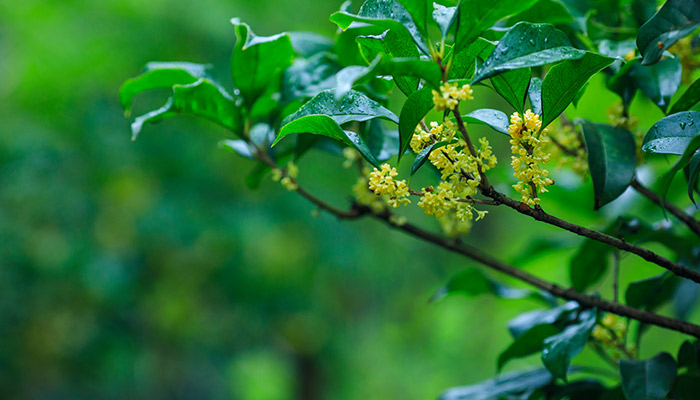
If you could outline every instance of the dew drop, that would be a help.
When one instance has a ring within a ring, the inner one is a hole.
[[[682,131],[683,130],[686,128],[686,124],[685,122],[681,122],[679,125]]]

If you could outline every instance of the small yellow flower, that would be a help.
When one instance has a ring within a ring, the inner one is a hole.
[[[458,88],[456,83],[448,83],[446,82],[440,86],[440,92],[432,90],[433,98],[433,102],[437,111],[452,110],[459,104],[459,101],[466,100],[473,100],[473,91],[468,83],[459,88]]]
[[[395,208],[397,208],[402,205],[410,204],[408,187],[405,180],[396,180],[395,177],[399,175],[395,168],[386,163],[380,165],[380,169],[374,168],[370,175],[368,186],[370,191],[379,196],[387,196],[387,204]]]
[[[521,201],[530,206],[538,205],[540,200],[537,195],[548,191],[546,187],[554,183],[552,179],[548,177],[549,172],[540,165],[549,163],[550,155],[543,151],[543,145],[548,143],[547,130],[542,128],[542,124],[539,116],[528,109],[522,118],[517,112],[510,117],[511,124],[508,129],[511,138],[510,142],[512,154],[511,162],[514,172],[514,177],[519,181],[513,186],[521,195]]]

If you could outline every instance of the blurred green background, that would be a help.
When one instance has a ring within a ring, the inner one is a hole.
[[[216,147],[224,132],[212,125],[184,117],[146,128],[137,142],[130,141],[129,124],[118,104],[117,91],[124,79],[137,75],[146,62],[179,60],[213,64],[221,81],[231,84],[227,72],[235,35],[228,18],[241,17],[261,36],[299,29],[332,35],[336,27],[327,20],[339,1],[122,0],[0,1],[0,362],[0,397],[23,399],[133,398],[138,399],[431,399],[447,388],[494,376],[496,355],[509,344],[505,323],[518,313],[541,306],[530,300],[508,301],[487,297],[452,297],[434,304],[426,300],[455,273],[474,264],[369,221],[340,222],[325,214],[314,219],[311,205],[266,179],[258,191],[248,190],[243,181],[254,164]],[[505,210],[495,210],[464,239],[534,272],[566,284],[568,261],[580,240]],[[649,222],[662,221],[661,211],[631,194],[593,215],[591,183],[557,170],[557,185],[543,205],[581,224],[603,227],[605,218],[623,210],[641,212]],[[355,178],[335,156],[315,152],[301,164],[301,183],[345,205]],[[596,80],[572,114],[606,122],[605,105],[616,100]],[[682,338],[653,330],[641,355],[661,348],[673,351]],[[624,282],[661,272],[629,256]],[[507,142],[500,137],[500,178],[507,190],[510,177]],[[645,102],[634,103],[645,129],[662,114]],[[557,245],[535,256],[526,255],[533,242],[547,236]],[[512,112],[480,88],[475,97]],[[408,212],[433,230],[438,225],[415,210]],[[163,98],[146,96],[139,105],[158,104]],[[508,367],[539,364],[535,356]],[[583,353],[581,363],[597,363],[591,354]],[[608,297],[611,289],[603,284],[600,292]],[[476,127],[475,132],[497,137]]]

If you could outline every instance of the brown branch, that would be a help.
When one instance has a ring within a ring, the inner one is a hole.
[[[696,235],[700,236],[700,222],[692,217],[676,206],[666,200],[664,203],[665,208],[691,229]],[[633,179],[631,185],[636,191],[656,204],[660,206],[662,205],[660,196],[659,196],[654,192],[641,184],[637,179]]]

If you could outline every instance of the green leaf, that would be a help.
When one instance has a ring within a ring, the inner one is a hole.
[[[451,52],[452,61],[451,66],[448,72],[448,78],[449,80],[470,78],[475,70],[476,66],[475,62],[477,57],[486,58],[495,46],[490,42],[482,38],[478,38],[472,43],[457,53]],[[447,56],[445,62],[448,61]]]
[[[650,278],[630,283],[626,291],[625,296],[626,302],[630,307],[641,308],[652,311],[669,300],[679,280],[673,275],[669,273],[665,273]]]
[[[596,124],[583,120],[581,123],[588,153],[588,164],[594,186],[595,206],[596,210],[620,196],[631,183],[635,175],[636,163],[636,148],[634,138],[630,132],[624,129],[603,124]]]
[[[677,358],[678,362],[678,368],[688,368],[689,371],[693,372],[697,371],[700,367],[700,347],[697,341],[693,343],[689,340],[684,341],[679,349]]]
[[[153,123],[180,114],[196,116],[209,120],[231,130],[235,134],[241,136],[242,122],[239,108],[235,104],[231,96],[218,86],[209,80],[203,78],[191,84],[185,85],[174,85],[172,95],[164,106],[157,110],[152,111],[135,119],[131,126],[132,130],[132,140],[136,139],[145,123]]]
[[[695,203],[694,197],[694,193],[697,189],[700,175],[700,152],[693,155],[688,165],[688,195],[692,202]]]
[[[457,10],[456,6],[451,7],[447,7],[437,3],[433,3],[434,9],[432,13],[433,20],[437,23],[443,38],[447,37],[448,34],[455,21],[456,14]]]
[[[533,24],[526,22],[520,22],[514,26],[507,32],[483,65],[476,73],[472,82],[475,83],[500,73],[510,70],[540,66],[569,59],[579,59],[586,55],[586,51],[573,48],[565,33],[548,24]]]
[[[506,114],[499,110],[489,109],[478,109],[462,117],[465,122],[470,122],[480,124],[484,124],[489,126],[498,132],[508,135],[509,118]]]
[[[121,105],[127,114],[130,112],[132,101],[135,95],[147,90],[171,88],[175,85],[185,85],[193,83],[199,79],[208,76],[207,70],[211,67],[207,65],[179,62],[151,62],[146,65],[144,73],[134,78],[128,79],[121,87],[119,91],[119,96]]]
[[[414,175],[424,164],[427,160],[431,152],[450,143],[449,141],[438,141],[440,142],[435,142],[431,144],[422,150],[416,157],[412,166],[410,176]]]
[[[530,81],[528,89],[528,96],[530,103],[532,112],[541,115],[542,113],[542,80],[537,77],[533,77]]]
[[[309,58],[320,53],[333,53],[334,42],[333,39],[327,36],[312,32],[306,32],[299,31],[295,32],[288,32],[294,52],[301,57]]]
[[[417,29],[421,35],[421,38],[428,38],[428,26],[430,18],[432,0],[401,0],[400,3],[407,10],[416,26]]]
[[[272,146],[274,146],[283,138],[291,134],[302,133],[309,133],[326,136],[340,141],[345,144],[353,147],[360,152],[363,157],[375,167],[379,167],[379,164],[375,157],[370,151],[367,145],[361,137],[355,132],[343,130],[332,118],[326,115],[308,115],[297,119],[293,120],[282,127],[277,137]]]
[[[508,19],[506,25],[513,25],[518,22],[523,21],[527,21],[535,23],[547,23],[557,25],[568,25],[574,21],[574,18],[567,8],[563,5],[561,1],[553,0],[539,0],[530,8]]]
[[[552,325],[537,325],[524,333],[513,341],[508,348],[499,355],[497,366],[497,370],[500,371],[507,362],[513,359],[520,358],[533,354],[542,350],[544,340],[549,337],[557,334],[560,331]]]
[[[679,58],[665,58],[655,64],[650,66],[645,66],[635,63],[630,70],[629,75],[636,86],[655,104],[665,113],[669,106],[671,98],[677,91],[681,83],[681,76],[682,70]]]
[[[674,114],[680,112],[689,110],[691,108],[699,102],[700,102],[700,79],[698,79],[693,82],[678,100],[674,104],[671,108],[669,114]]]
[[[395,114],[361,92],[355,91],[351,91],[339,101],[337,99],[333,90],[325,90],[317,95],[306,103],[296,112],[285,119],[282,124],[285,125],[293,120],[309,115],[316,115],[321,114],[330,116],[339,126],[350,121],[365,121],[376,118],[382,118],[398,124],[399,120]]]
[[[446,391],[440,396],[439,400],[476,400],[521,398],[521,393],[530,393],[536,390],[544,387],[552,383],[553,379],[552,375],[545,369],[539,369],[528,371],[519,371],[502,374],[495,378],[490,379],[473,385],[453,388]]]
[[[531,72],[530,68],[509,71],[491,78],[491,81],[496,91],[511,105],[522,115],[529,84]]]
[[[283,98],[289,102],[298,98],[312,97],[324,90],[335,87],[336,81],[335,74],[341,69],[336,57],[329,53],[322,52],[311,56],[307,59],[301,58],[296,59],[290,67],[285,70],[282,90]]]
[[[379,35],[373,35],[359,36],[356,40],[360,47],[361,52],[366,61],[370,64],[379,56],[383,56],[384,59],[388,60],[400,58],[403,59],[419,59],[419,53],[410,36],[405,30],[387,30]],[[408,96],[416,90],[419,82],[419,78],[412,76],[406,76],[396,75],[392,77],[398,88]]]
[[[684,374],[677,377],[672,388],[672,392],[676,399],[687,400],[693,399],[697,397],[697,390],[700,385],[700,376],[688,374]]]
[[[245,99],[247,105],[251,106],[270,84],[276,82],[281,75],[283,70],[291,64],[294,52],[289,34],[285,33],[269,37],[262,37],[254,35],[249,26],[237,19],[232,19],[231,23],[235,26],[236,42],[232,57],[231,68],[234,85],[238,88]]]
[[[560,63],[552,67],[544,78],[542,85],[542,93],[543,121],[542,128],[546,127],[562,113],[574,99],[579,91],[588,81],[591,77],[615,61],[611,58],[602,56],[588,51],[583,58],[576,60],[568,60]]]
[[[430,53],[423,37],[408,11],[398,1],[392,0],[367,0],[361,7],[357,15],[351,14],[345,11],[339,11],[332,14],[329,21],[336,23],[343,30],[347,29],[353,22],[361,22],[378,26],[384,29],[389,29],[397,31],[403,30],[407,31],[421,50],[426,54]]]
[[[508,323],[508,327],[509,331],[514,338],[517,338],[534,327],[540,325],[552,325],[569,316],[570,314],[579,309],[578,303],[572,301],[550,309],[540,310],[536,310],[521,314]]]
[[[565,380],[570,362],[577,355],[582,351],[596,322],[597,314],[595,310],[584,310],[579,315],[579,322],[568,326],[560,333],[545,339],[542,354],[542,360],[546,368],[557,378]]]
[[[468,269],[459,273],[450,280],[447,285],[440,288],[430,298],[431,302],[440,300],[452,294],[463,294],[473,296],[477,296],[483,294],[492,294],[498,297],[508,299],[520,299],[529,297],[535,299],[542,300],[543,296],[539,293],[528,289],[523,289],[513,288],[493,280],[477,269]]]
[[[572,285],[574,289],[580,292],[584,291],[599,281],[609,269],[609,257],[612,251],[611,247],[603,243],[593,240],[585,240],[581,246],[571,259],[569,271]]]
[[[407,98],[400,113],[399,122],[399,152],[398,154],[399,160],[408,147],[417,126],[425,116],[434,106],[432,92],[431,88],[425,87],[415,92]]]
[[[660,59],[663,52],[675,43],[679,39],[691,33],[700,23],[700,2],[697,0],[667,0],[658,12],[640,28],[637,37],[637,46],[643,56],[643,65],[649,65],[655,63]]]
[[[700,112],[696,111],[685,111],[665,117],[660,120],[652,126],[646,134],[643,141],[642,151],[661,154],[674,154],[679,155],[683,154],[691,141],[700,134]]]
[[[619,365],[623,390],[627,399],[644,400],[661,400],[665,399],[672,387],[676,377],[676,364],[672,356],[667,353],[661,353],[646,361],[630,360],[621,360]]]
[[[482,0],[461,0],[458,5],[457,28],[455,47],[455,52],[458,52],[473,42],[482,32],[491,27],[500,20],[523,11],[531,7],[538,0],[496,0],[485,2]]]
[[[685,151],[671,169],[659,179],[659,186],[658,193],[661,199],[662,208],[665,203],[666,197],[674,177],[681,170],[687,166],[695,155],[697,150],[700,149],[700,136],[697,136],[692,139]]]

